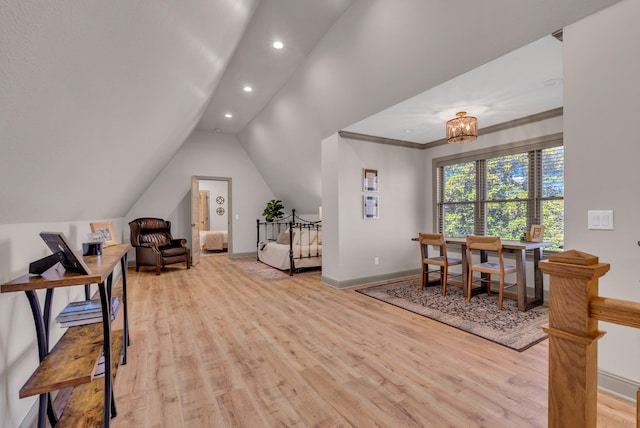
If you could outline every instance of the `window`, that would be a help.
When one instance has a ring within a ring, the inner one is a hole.
[[[554,243],[548,250],[559,250],[563,247],[564,227],[564,154],[561,135],[554,135],[549,137],[451,156],[434,160],[435,182],[435,216],[438,231],[452,237],[463,237],[467,235],[495,235],[507,240],[519,240],[524,231],[528,232],[532,224],[544,224],[544,240]]]

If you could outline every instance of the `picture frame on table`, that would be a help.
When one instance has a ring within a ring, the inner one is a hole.
[[[379,219],[379,197],[375,195],[363,195],[363,219]]]
[[[40,236],[54,255],[47,258],[54,257],[54,263],[58,262],[63,266],[65,270],[82,274],[87,275],[91,274],[89,267],[84,261],[83,257],[75,250],[71,243],[62,232],[41,232]],[[44,265],[40,264],[45,260],[42,259],[31,264],[29,271],[32,273],[41,274],[45,272],[50,266],[46,261]]]
[[[363,191],[368,192],[378,192],[378,171],[374,169],[363,168]]]
[[[97,222],[93,223],[90,223],[91,231],[93,233],[99,233],[103,234],[105,239],[104,246],[116,245],[119,243],[117,237],[116,233],[115,228],[112,222]]]
[[[97,233],[89,233],[88,236],[88,241],[90,242],[99,243],[101,244],[101,248],[103,248],[107,246],[106,241],[107,243],[106,237],[103,233],[99,232],[95,232]]]
[[[543,235],[544,227],[543,225],[533,224],[531,227],[529,236],[529,240],[532,242],[542,242],[543,240]]]

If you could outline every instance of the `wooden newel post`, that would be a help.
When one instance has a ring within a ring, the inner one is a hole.
[[[596,426],[597,390],[597,341],[605,333],[598,330],[598,320],[589,317],[589,300],[598,295],[598,281],[610,268],[609,263],[599,263],[598,257],[577,251],[571,250],[550,256],[548,260],[540,262],[539,266],[542,271],[550,276],[549,325],[544,330],[549,334],[549,395],[548,424],[549,428],[570,427],[588,428]]]

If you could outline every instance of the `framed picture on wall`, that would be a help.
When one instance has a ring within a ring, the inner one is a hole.
[[[374,169],[369,169],[365,168],[363,171],[363,190],[366,192],[378,192],[378,171]]]
[[[379,219],[379,196],[365,195],[363,197],[363,215],[364,219]]]
[[[109,222],[100,222],[98,223],[90,223],[91,231],[93,233],[100,233],[104,235],[105,239],[105,246],[117,245],[118,241],[117,237],[113,223]]]

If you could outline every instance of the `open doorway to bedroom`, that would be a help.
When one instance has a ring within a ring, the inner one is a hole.
[[[191,244],[192,263],[196,265],[202,255],[225,254],[232,252],[231,214],[232,210],[231,189],[231,177],[224,177],[192,176],[191,189]]]

